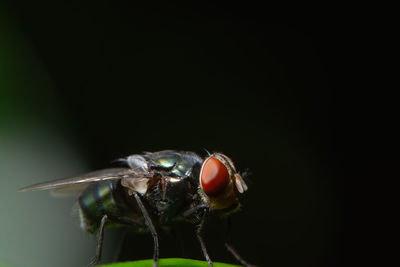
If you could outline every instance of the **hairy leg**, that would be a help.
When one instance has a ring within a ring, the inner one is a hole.
[[[158,237],[157,233],[149,215],[142,202],[139,195],[135,192],[133,192],[133,194],[137,202],[145,219],[146,226],[148,227],[152,234],[154,242],[153,261],[153,267],[157,267],[158,263],[159,252]]]
[[[247,267],[257,267],[255,266],[250,264],[241,257],[231,244],[231,236],[232,226],[231,219],[232,218],[228,217],[227,224],[227,236],[225,244],[225,246],[230,253],[243,265]]]
[[[99,233],[97,246],[96,255],[94,259],[90,262],[89,266],[97,265],[101,258],[103,241],[104,234],[104,230],[105,224],[108,218],[107,214],[106,216],[105,214],[102,218],[99,230]]]
[[[201,236],[201,233],[205,219],[207,213],[205,213],[202,218],[200,223],[197,225],[196,234],[201,246],[202,251],[205,258],[208,263],[209,267],[212,267],[213,265],[213,264],[207,252],[205,244]]]

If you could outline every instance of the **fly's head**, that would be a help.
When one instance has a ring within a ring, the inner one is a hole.
[[[239,194],[243,193],[247,190],[247,186],[241,176],[237,171],[231,159],[225,155],[220,153],[214,153],[205,159],[201,167],[199,178],[200,192],[209,204],[211,210],[221,210],[232,211],[239,207],[239,200],[238,198]]]

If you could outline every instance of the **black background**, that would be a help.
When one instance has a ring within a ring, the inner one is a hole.
[[[357,27],[349,25],[327,25],[316,22],[308,24],[270,24],[262,7],[205,5],[191,8],[134,6],[126,2],[107,3],[99,2],[93,4],[76,2],[33,3],[10,4],[27,38],[31,42],[54,83],[59,104],[66,113],[61,122],[44,106],[39,108],[44,116],[55,125],[66,124],[93,169],[107,167],[112,159],[143,151],[155,151],[164,149],[191,150],[204,155],[203,149],[223,152],[232,158],[240,170],[250,169],[252,175],[248,178],[249,190],[243,198],[243,210],[234,216],[234,242],[245,258],[261,266],[331,266],[348,264],[365,265],[375,256],[371,252],[372,236],[367,234],[370,225],[361,184],[354,166],[361,160],[357,155],[363,147],[363,137],[358,135],[361,95],[350,77],[357,75]],[[223,223],[211,218],[205,234],[211,257],[217,261],[234,262],[223,247]],[[166,236],[161,241],[161,257],[189,257],[201,259],[201,252],[189,227],[184,227],[183,238],[186,243],[184,256]],[[123,247],[122,259],[151,258],[151,238],[139,236],[126,241]]]

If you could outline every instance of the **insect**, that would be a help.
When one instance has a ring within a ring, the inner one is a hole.
[[[202,158],[193,152],[166,150],[157,152],[146,152],[142,154],[135,154],[119,160],[127,167],[117,168],[110,168],[96,171],[76,177],[37,184],[20,189],[20,191],[49,190],[61,194],[79,193],[78,204],[81,227],[92,234],[98,232],[98,241],[96,255],[90,265],[95,265],[100,261],[105,227],[118,226],[128,226],[150,231],[154,240],[153,263],[154,267],[158,265],[159,250],[157,230],[161,226],[166,226],[178,221],[186,221],[195,225],[196,233],[204,256],[210,267],[212,263],[201,235],[202,229],[206,216],[211,213],[229,214],[239,209],[239,195],[247,190],[247,186],[242,177],[236,170],[232,160],[222,153],[214,153]],[[226,246],[236,259],[246,266],[252,266],[242,259],[228,241]],[[230,219],[228,219],[228,227],[230,230]]]

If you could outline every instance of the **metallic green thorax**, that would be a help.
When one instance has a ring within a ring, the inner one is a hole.
[[[168,170],[171,176],[184,178],[185,177],[189,177],[193,179],[198,179],[195,177],[193,177],[193,166],[201,164],[203,160],[198,156],[194,153],[190,152],[163,151],[160,152],[145,154],[145,157],[151,162],[152,168]]]
[[[151,209],[160,219],[164,223],[171,220],[178,219],[179,215],[185,210],[190,208],[189,206],[194,203],[195,195],[197,194],[198,184],[198,176],[202,161],[203,161],[197,154],[190,152],[162,151],[161,152],[151,153],[144,155],[150,164],[150,168],[155,170],[159,175],[159,181],[151,184],[147,192],[144,196]],[[163,177],[173,177],[163,181]]]

